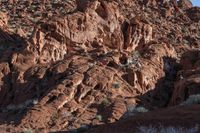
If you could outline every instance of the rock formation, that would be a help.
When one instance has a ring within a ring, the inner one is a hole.
[[[189,120],[190,125],[195,124],[199,121],[199,117],[195,117],[198,113],[199,105],[194,105],[187,107],[183,106],[185,101],[192,96],[199,94],[199,72],[200,54],[199,50],[200,46],[199,39],[200,26],[199,21],[199,7],[192,7],[191,2],[187,0],[171,1],[164,0],[160,1],[156,0],[118,0],[112,1],[98,0],[44,1],[31,1],[23,0],[21,1],[9,1],[10,4],[4,1],[0,2],[3,11],[0,15],[0,127],[3,132],[24,132],[25,129],[29,129],[33,132],[69,131],[90,130],[89,132],[98,133],[100,128],[104,133],[115,132],[135,132],[138,125],[137,121],[145,125],[162,123],[164,125],[171,125],[182,126],[187,125]],[[104,124],[104,126],[94,129],[96,126]]]
[[[192,95],[199,94],[199,89],[198,89],[200,84],[199,79],[199,70],[200,70],[199,66],[200,60],[199,62],[200,56],[200,51],[188,51],[190,52],[186,52],[181,59],[181,62],[182,70],[179,71],[177,77],[178,78],[175,84],[174,90],[171,101],[171,104],[174,105],[180,104],[186,100]]]

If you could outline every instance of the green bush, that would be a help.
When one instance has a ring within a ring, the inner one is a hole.
[[[182,103],[180,104],[183,105],[187,105],[196,104],[200,104],[200,94],[195,94],[197,95],[190,95],[188,99]]]
[[[138,128],[138,132],[136,133],[197,133],[199,128],[198,125],[197,126],[190,128],[174,127],[166,127],[162,126],[158,127],[148,126],[150,127],[142,126]]]

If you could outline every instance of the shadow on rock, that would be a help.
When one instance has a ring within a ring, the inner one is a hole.
[[[170,101],[171,96],[173,92],[174,87],[174,83],[176,79],[176,75],[179,69],[180,69],[180,65],[178,64],[176,59],[175,58],[167,57],[163,57],[164,65],[164,67],[165,77],[160,78],[157,82],[154,89],[138,97],[139,98],[141,102],[140,104],[144,106],[148,106],[146,107],[152,109],[156,108],[160,108],[167,107],[167,106]]]

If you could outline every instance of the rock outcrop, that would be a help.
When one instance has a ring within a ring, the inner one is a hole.
[[[193,6],[191,1],[189,0],[179,0],[178,2],[178,6],[183,9],[185,10],[186,9],[192,8],[192,6]]]
[[[187,131],[187,129],[191,129],[189,131],[199,132],[199,128],[196,124],[199,120],[199,112],[194,110],[199,110],[199,105],[192,105],[194,106],[178,107],[173,107],[166,109],[161,109],[158,111],[154,111],[145,113],[130,117],[129,118],[112,124],[99,126],[97,129],[92,130],[87,133],[108,133],[112,132],[117,133],[125,132],[128,133],[139,132],[154,131],[158,131],[157,129],[161,128],[165,129],[167,128],[172,129],[168,131],[171,132],[171,130],[176,131],[178,131],[175,129],[179,128],[184,129],[181,131]],[[193,120],[191,121],[184,121],[189,118]],[[148,127],[146,128],[142,128],[141,130],[141,127]]]
[[[199,22],[200,18],[200,7],[193,7],[187,10],[187,14],[192,21]]]
[[[104,127],[102,127],[102,132],[120,132],[127,127],[129,128],[136,127],[132,130],[123,130],[129,132],[134,132],[137,126],[137,121],[142,122],[147,125],[151,123],[156,124],[160,123],[168,125],[176,123],[177,126],[182,126],[181,121],[188,121],[194,124],[200,119],[194,115],[198,115],[198,105],[189,107],[184,107],[178,108],[190,97],[199,93],[200,52],[199,33],[200,29],[199,20],[199,7],[192,7],[190,1],[184,0],[177,1],[173,0],[137,0],[133,1],[129,0],[113,1],[96,0],[46,1],[31,1],[23,0],[21,1],[10,1],[9,5],[4,1],[0,2],[1,7],[6,13],[0,13],[0,129],[4,132],[20,132],[29,128],[36,132],[61,131],[76,131],[80,129],[87,130],[103,124],[109,124]],[[182,116],[192,110],[191,115]],[[139,113],[150,111],[149,113],[141,114]],[[91,129],[95,133],[100,131]],[[169,109],[168,106],[176,106]]]
[[[6,19],[8,19],[6,14],[2,12],[0,12],[0,27],[2,28],[7,25],[8,20]]]
[[[8,31],[7,25],[8,21],[7,15],[4,13],[0,12],[0,42],[11,41],[12,39],[12,37],[7,33]]]
[[[30,111],[22,120],[22,127],[29,127],[30,121],[32,121],[30,126],[34,127],[38,120],[38,115],[42,119],[42,123],[36,126],[39,128],[43,128],[53,126],[48,124],[51,120],[51,114],[42,115],[48,110],[55,113],[58,117],[56,125],[50,128],[55,128],[62,129],[62,128],[70,125],[74,127],[80,127],[78,123],[82,123],[82,121],[88,121],[87,124],[95,124],[101,122],[94,117],[97,115],[101,115],[105,121],[113,122],[119,119],[126,111],[128,106],[136,103],[134,97],[145,93],[153,89],[155,84],[158,79],[164,76],[163,68],[164,64],[163,57],[171,57],[175,56],[174,49],[164,44],[152,44],[147,48],[145,53],[142,53],[147,56],[137,58],[133,56],[127,58],[130,64],[118,65],[110,56],[104,55],[94,58],[95,53],[86,56],[74,55],[66,58],[52,66],[38,66],[30,67],[27,71],[25,63],[17,68],[22,71],[12,78],[16,77],[18,82],[12,83],[15,87],[13,91],[9,93],[10,96],[13,92],[14,100],[7,102],[6,95],[4,92],[4,103],[10,104],[9,107],[14,104],[17,108],[21,106],[25,106],[29,99],[38,99],[40,102],[32,109],[36,111]],[[68,118],[68,123],[59,123]],[[33,62],[33,59],[27,59],[29,58],[26,54],[26,59]],[[97,109],[102,107],[103,108],[102,112]],[[24,62],[28,64],[34,64],[30,62]],[[122,72],[124,68],[127,72]],[[93,108],[94,104],[98,108]],[[67,113],[67,116],[63,115],[63,113]],[[104,63],[108,61],[108,65]],[[106,110],[107,114],[103,114]],[[72,119],[76,116],[76,120]],[[93,122],[89,120],[93,118]],[[12,65],[17,66],[17,63]],[[147,51],[153,51],[150,53]],[[44,97],[41,99],[37,98]],[[39,108],[43,107],[43,109]],[[127,98],[132,97],[134,98]]]
[[[177,77],[178,78],[175,84],[175,85],[171,101],[170,105],[178,105],[182,103],[188,99],[191,95],[195,95],[200,93],[199,90],[200,81],[199,77],[200,67],[200,51],[198,50],[196,51],[190,51],[185,53],[182,58],[181,61],[182,70],[179,71]]]

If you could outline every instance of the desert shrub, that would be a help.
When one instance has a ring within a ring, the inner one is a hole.
[[[126,118],[127,117],[136,115],[136,114],[148,112],[149,110],[144,107],[140,106],[136,107],[138,106],[135,105],[131,106],[127,108],[127,112],[122,116],[122,118]]]
[[[136,112],[143,113],[148,112],[148,110],[146,108],[142,107],[136,107],[134,111]]]
[[[175,127],[166,127],[162,126],[158,127],[148,126],[150,127],[144,126],[142,126],[138,128],[138,132],[136,133],[197,133],[198,131],[198,125],[196,126],[191,128]]]
[[[111,85],[116,89],[120,88],[120,83],[116,81],[117,82],[115,82]]]
[[[38,103],[38,99],[30,99],[28,100],[23,103],[16,105],[11,104],[6,107],[5,111],[7,112],[8,111],[12,111],[23,110],[29,107],[29,106],[36,105]]]
[[[96,117],[95,118],[100,121],[102,121],[102,115],[96,115]]]
[[[196,104],[200,104],[200,94],[195,94],[197,95],[190,95],[188,99],[185,101],[180,104],[182,105],[187,105]]]
[[[33,130],[31,129],[25,129],[21,132],[24,133],[33,133]]]
[[[110,106],[111,104],[110,100],[108,98],[104,98],[102,102],[100,103],[104,106]]]
[[[122,67],[127,67],[133,65],[138,66],[136,67],[141,67],[141,65],[139,61],[139,59],[141,56],[140,52],[138,51],[132,51],[131,54],[127,59],[126,63],[122,64],[119,65]]]
[[[141,56],[140,52],[136,50],[137,51],[133,51],[132,54],[131,52],[132,58],[136,59],[134,58],[140,58]]]

